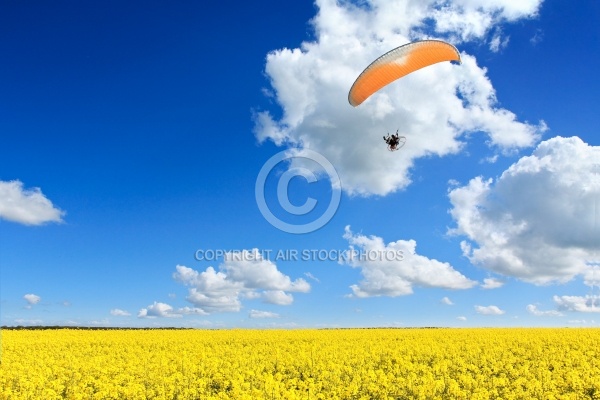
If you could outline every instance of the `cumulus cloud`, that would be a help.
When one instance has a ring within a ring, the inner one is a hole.
[[[282,305],[289,305],[293,303],[293,297],[292,295],[281,290],[274,291],[264,291],[263,296],[264,301],[271,304]]]
[[[569,320],[568,322],[571,324],[591,325],[596,325],[596,322],[593,320]]]
[[[596,172],[600,164],[600,147],[588,145],[577,137],[566,138],[556,137],[539,144],[531,156],[523,157],[511,166],[496,180],[477,177],[464,186],[452,189],[448,194],[453,208],[449,211],[457,226],[448,233],[467,236],[461,245],[464,254],[474,264],[501,274],[536,284],[560,283],[568,281],[581,273],[589,285],[598,281],[595,270],[600,252],[600,215],[597,211],[600,201],[600,173]]]
[[[181,317],[181,315],[175,313],[173,307],[165,303],[159,302],[155,302],[147,307],[140,310],[138,314],[138,318],[164,318]]]
[[[504,284],[504,282],[499,280],[495,278],[484,278],[484,283],[480,286],[484,289],[494,289],[502,287]]]
[[[540,43],[543,39],[544,35],[542,30],[538,29],[535,33],[530,39],[530,43],[535,46]]]
[[[412,1],[366,0],[361,7],[349,2],[317,0],[318,13],[311,21],[314,31],[314,40],[304,42],[297,48],[274,50],[268,54],[265,69],[275,98],[282,111],[281,117],[276,117],[269,111],[256,111],[254,133],[259,141],[271,140],[278,145],[291,146],[301,155],[304,148],[319,152],[334,164],[348,193],[362,195],[384,195],[407,187],[411,182],[410,171],[416,159],[433,155],[442,156],[459,152],[471,132],[482,132],[488,136],[491,145],[502,151],[531,146],[536,143],[545,126],[519,122],[515,114],[498,106],[495,91],[485,71],[473,56],[462,53],[463,65],[444,63],[420,70],[385,88],[355,109],[347,103],[347,93],[354,80],[369,63],[382,54],[400,45],[418,39],[433,37],[449,39],[458,45],[465,40],[486,40],[491,29],[504,22],[534,17],[542,0],[526,1],[518,5],[512,0],[459,0],[440,2],[436,0]],[[386,152],[381,136],[397,130],[408,139],[401,158]],[[497,33],[490,46],[500,48],[505,41]]]
[[[61,222],[65,212],[55,207],[50,200],[46,198],[39,188],[25,189],[22,182],[16,180],[11,181],[0,181],[0,218],[10,221],[20,223],[26,225],[40,225],[49,222]]]
[[[293,281],[290,277],[279,271],[274,263],[269,260],[263,258],[258,249],[244,250],[238,253],[226,253],[223,262],[219,267],[218,271],[211,266],[201,273],[186,266],[178,265],[172,277],[177,281],[189,287],[188,295],[186,299],[196,307],[207,313],[224,312],[237,312],[242,309],[242,299],[256,299],[260,298],[265,302],[280,305],[289,305],[294,301],[291,292],[305,293],[310,291],[310,284],[300,277]]]
[[[591,287],[600,287],[600,265],[597,263],[590,263],[589,268],[585,271],[583,275],[584,279],[584,284]]]
[[[35,325],[41,325],[45,322],[43,320],[39,319],[28,319],[18,318],[20,319],[15,319],[14,322],[19,325],[28,325],[26,326]]]
[[[596,313],[600,312],[600,296],[596,295],[589,295],[585,296],[554,296],[553,299],[557,305],[560,310],[567,311],[571,311],[587,313]]]
[[[250,318],[279,318],[279,314],[267,311],[263,311],[257,310],[252,309],[249,314]]]
[[[313,275],[309,272],[305,272],[306,273],[304,275],[308,278],[315,281],[315,282],[320,283],[320,280]]]
[[[359,234],[354,234],[347,225],[343,237],[350,243],[350,249],[346,256],[340,258],[340,263],[360,269],[363,280],[357,284],[351,286],[352,296],[359,297],[387,296],[393,297],[411,294],[414,286],[454,289],[465,289],[473,287],[477,283],[465,277],[449,264],[425,257],[416,253],[416,242],[412,240],[400,240],[385,244],[382,238],[375,236],[366,236]]]
[[[243,283],[243,286],[248,289],[261,289],[276,290],[296,292],[309,292],[310,286],[305,280],[300,278],[294,281],[279,271],[274,263],[269,260],[263,258],[258,249],[243,250],[239,257],[232,253],[225,254],[224,262],[220,267],[230,281]]]
[[[118,309],[112,309],[110,310],[110,314],[114,316],[128,316],[132,315],[128,312],[117,308]]]
[[[539,310],[536,305],[530,304],[526,307],[526,308],[529,313],[535,316],[562,316],[564,315],[560,312],[555,310],[543,311]]]
[[[509,37],[504,37],[502,33],[501,29],[497,29],[492,38],[490,41],[490,50],[494,52],[498,52],[503,49],[507,47],[509,41]]]
[[[180,318],[186,315],[208,315],[205,311],[199,308],[191,307],[186,307],[175,309],[168,304],[160,302],[155,302],[151,305],[142,309],[138,312],[138,318]]]
[[[443,297],[441,301],[443,304],[448,305],[453,305],[454,303],[447,297]]]
[[[478,314],[487,315],[501,315],[506,313],[502,310],[498,307],[494,305],[486,306],[481,306],[477,305],[476,304],[475,309]]]
[[[37,295],[33,294],[27,294],[22,297],[26,300],[27,304],[28,302],[28,307],[30,307],[37,304],[41,301],[41,297]]]
[[[200,308],[196,307],[189,307],[188,306],[177,309],[177,314],[182,315],[203,315],[201,316],[209,315],[207,312]]]
[[[492,0],[488,1],[468,0],[457,0],[440,3],[430,0],[425,4],[433,4],[437,8],[433,17],[436,24],[436,31],[449,33],[455,36],[458,36],[464,40],[472,40],[481,38],[493,27],[504,21],[508,21],[512,22],[524,18],[536,17],[542,0],[528,0],[524,1],[512,0]]]

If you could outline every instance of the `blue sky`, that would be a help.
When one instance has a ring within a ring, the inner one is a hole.
[[[440,6],[435,1],[293,2],[262,1],[251,3],[72,2],[3,4],[0,16],[0,137],[0,320],[2,325],[249,327],[416,326],[595,326],[600,305],[600,144],[598,139],[600,82],[595,78],[600,66],[599,4],[594,1],[454,0]],[[353,80],[375,57],[399,45],[423,38],[439,38],[453,43],[461,53],[463,64],[437,64],[393,83],[355,109],[345,99]],[[323,213],[338,188],[307,157],[315,151],[330,162],[341,182],[341,200],[333,217],[319,229],[301,235],[285,232],[272,225],[257,206],[256,183],[262,167],[273,155],[292,160],[278,164],[259,189],[276,217],[302,227]],[[317,205],[308,215],[292,217],[277,202],[277,181],[289,171],[297,175],[299,168],[316,168],[313,183],[301,177],[290,179],[287,192],[292,206],[315,198]],[[398,129],[408,140],[400,151],[388,153],[380,136]],[[393,260],[334,258],[353,248],[356,254],[401,254]]]

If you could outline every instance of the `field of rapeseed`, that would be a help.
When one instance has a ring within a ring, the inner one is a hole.
[[[2,362],[0,368],[0,399],[350,399],[600,399],[600,329],[368,329],[322,330],[2,330]]]

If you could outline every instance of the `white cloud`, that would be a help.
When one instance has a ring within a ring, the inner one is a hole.
[[[543,39],[544,35],[542,30],[540,29],[538,29],[535,33],[533,37],[531,37],[530,42],[533,46],[535,46],[540,43]]]
[[[562,316],[564,315],[560,312],[555,310],[543,311],[539,310],[536,305],[530,304],[526,307],[526,308],[529,313],[535,316]]]
[[[41,325],[45,322],[43,320],[39,319],[26,319],[18,318],[20,319],[15,319],[14,322],[15,323],[18,325],[23,325],[27,326],[34,325]]]
[[[277,290],[299,292],[309,292],[310,286],[305,280],[300,278],[294,281],[279,271],[274,263],[269,260],[263,258],[258,249],[243,250],[240,258],[230,253],[226,253],[224,262],[219,268],[226,274],[228,281],[241,282],[246,289],[260,289]]]
[[[416,253],[416,242],[412,240],[405,241],[401,240],[385,244],[382,238],[375,236],[366,236],[352,233],[348,225],[343,236],[350,243],[350,250],[347,257],[342,257],[339,262],[355,268],[360,268],[363,279],[359,284],[352,285],[353,296],[360,297],[385,296],[393,297],[411,294],[414,286],[433,287],[451,289],[465,289],[473,287],[477,283],[468,279],[449,264],[425,257]]]
[[[128,316],[132,315],[128,312],[117,308],[118,309],[112,309],[110,310],[110,314],[114,316]]]
[[[279,314],[267,311],[263,311],[257,310],[252,309],[249,314],[250,318],[279,318]]]
[[[504,282],[495,278],[484,278],[484,283],[480,286],[484,289],[494,289],[502,287],[504,284]]]
[[[596,325],[596,322],[593,320],[569,320],[568,322],[571,324],[578,324],[589,325]]]
[[[554,296],[553,299],[556,304],[560,310],[567,311],[571,311],[589,313],[596,313],[600,312],[600,296],[596,295],[589,295],[585,296]]]
[[[296,292],[305,293],[310,291],[310,285],[302,277],[292,281],[290,277],[280,272],[275,264],[268,259],[264,259],[258,249],[242,250],[239,254],[233,253],[226,253],[223,263],[219,267],[218,271],[209,266],[205,271],[199,272],[185,266],[177,265],[176,271],[173,275],[174,279],[190,287],[186,299],[199,309],[207,313],[224,312],[239,312],[242,307],[242,299],[254,299],[261,298],[266,302],[281,305],[290,305],[293,301],[293,297],[289,292]]]
[[[180,318],[185,315],[208,315],[205,311],[199,308],[193,307],[186,307],[175,309],[168,304],[160,302],[155,302],[151,305],[142,309],[138,312],[138,318]]]
[[[506,48],[509,42],[509,37],[503,37],[502,30],[497,28],[490,42],[490,50],[494,52],[498,52],[503,49]]]
[[[600,287],[600,265],[597,263],[589,263],[589,269],[586,269],[583,275],[584,279],[584,284],[591,287]]]
[[[468,319],[464,316],[458,316],[457,319],[461,321],[465,321]]]
[[[498,24],[503,21],[514,21],[525,18],[530,18],[535,17],[542,2],[541,0],[530,0],[526,1],[512,0],[456,0],[437,4],[441,4],[434,16],[437,31],[449,33],[460,37],[464,40],[470,40],[483,37],[493,26]]]
[[[308,272],[307,271],[304,275],[308,278],[315,281],[315,282],[320,283],[320,280],[313,275],[311,274],[313,273]]]
[[[225,273],[216,271],[213,267],[209,267],[204,271],[200,273],[190,268],[184,266],[178,265],[176,271],[173,275],[174,279],[188,286],[191,286],[186,299],[197,307],[201,308],[207,312],[233,312],[241,310],[241,303],[239,299],[239,294],[243,289],[243,283],[228,280]]]
[[[186,299],[195,306],[204,310],[208,313],[223,312],[237,312],[241,310],[241,302],[239,298],[239,291],[222,292],[216,291],[212,291],[204,292],[200,291],[196,288],[190,288]]]
[[[441,300],[442,303],[446,305],[453,305],[454,303],[447,297],[443,297]]]
[[[41,297],[37,295],[33,294],[27,294],[22,297],[27,301],[29,307],[37,304],[41,301]]]
[[[176,313],[173,308],[173,307],[165,303],[157,302],[155,301],[154,303],[146,308],[141,309],[138,314],[138,318],[168,318],[181,317],[181,315]]]
[[[486,163],[493,164],[497,162],[498,158],[498,154],[493,154],[495,155],[491,156],[485,158],[481,160],[480,161],[481,164]]]
[[[177,309],[177,314],[184,315],[209,315],[207,312],[200,308],[194,307],[189,307],[188,306]]]
[[[498,107],[494,89],[483,67],[478,66],[474,57],[464,53],[462,66],[443,63],[418,71],[387,87],[355,109],[347,103],[347,94],[354,80],[369,63],[385,52],[416,39],[433,36],[450,38],[457,45],[462,40],[485,40],[489,31],[502,22],[532,17],[537,13],[541,0],[528,1],[518,5],[509,0],[440,2],[436,0],[417,1],[403,0],[370,0],[362,8],[349,2],[317,0],[318,12],[312,21],[316,40],[302,43],[299,48],[274,50],[268,54],[265,69],[278,104],[284,110],[280,119],[267,111],[255,112],[255,135],[260,142],[269,139],[277,144],[311,149],[322,154],[335,166],[347,193],[365,195],[384,195],[407,187],[411,182],[410,171],[416,159],[433,155],[442,156],[460,152],[469,133],[479,131],[488,135],[490,144],[504,151],[533,145],[545,127],[519,122],[514,113]],[[386,151],[382,136],[397,129],[408,138],[401,157]],[[432,26],[437,32],[423,32],[424,26]]]
[[[0,181],[0,219],[2,219],[27,225],[39,225],[49,222],[61,222],[65,212],[54,207],[51,201],[45,197],[39,188],[24,189],[23,183],[17,180],[11,181]]]
[[[592,271],[597,264],[600,251],[600,213],[596,213],[600,197],[600,174],[595,172],[600,164],[600,147],[590,146],[577,137],[566,138],[556,137],[539,144],[531,156],[523,157],[507,169],[496,181],[479,177],[473,179],[465,186],[450,190],[449,197],[453,207],[450,212],[458,227],[448,233],[467,236],[468,240],[461,244],[464,255],[474,264],[501,274],[537,284],[568,281],[582,273],[588,282],[596,281]]]
[[[289,305],[293,303],[293,296],[280,290],[276,290],[274,291],[267,291],[263,292],[263,298],[266,303],[274,304],[279,305]]]
[[[505,311],[501,310],[501,309],[494,305],[486,306],[482,306],[476,305],[475,307],[476,311],[478,314],[487,315],[500,315],[505,314]]]

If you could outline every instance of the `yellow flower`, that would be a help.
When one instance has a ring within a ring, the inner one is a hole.
[[[3,329],[2,334],[3,357],[0,366],[0,399],[253,399],[462,399],[514,398],[575,399],[600,399],[600,364],[597,347],[600,337],[599,329],[370,329],[326,330],[102,330],[19,330]]]

